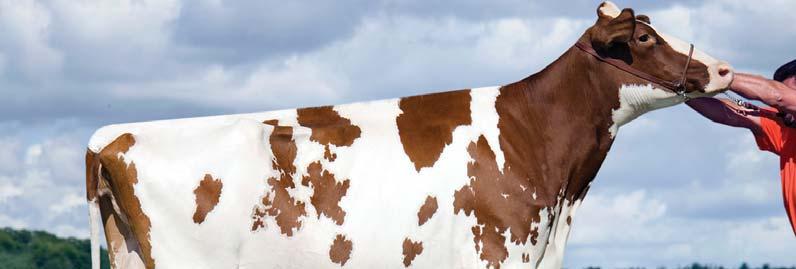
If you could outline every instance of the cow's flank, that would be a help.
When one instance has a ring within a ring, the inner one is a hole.
[[[459,126],[471,124],[471,115],[470,106],[471,96],[469,90],[455,91],[435,94],[402,98],[399,105],[402,112],[396,119],[400,137],[404,150],[418,172],[425,167],[432,167],[438,159],[444,148],[452,142],[452,131]]]

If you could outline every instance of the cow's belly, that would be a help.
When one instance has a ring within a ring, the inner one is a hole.
[[[401,113],[396,99],[334,107],[339,114],[361,129],[361,134],[350,146],[330,147],[336,158],[326,158],[325,146],[310,138],[311,131],[296,124],[295,111],[289,111],[176,121],[168,123],[113,127],[105,133],[132,132],[137,142],[127,153],[125,159],[135,163],[138,175],[135,191],[141,202],[142,209],[151,221],[150,236],[152,257],[160,268],[338,268],[343,261],[347,268],[404,268],[404,242],[422,243],[422,251],[410,262],[414,268],[485,268],[486,264],[474,245],[473,227],[478,226],[476,218],[454,211],[454,193],[471,181],[466,167],[472,160],[466,147],[483,135],[498,157],[497,163],[502,167],[502,154],[498,143],[497,118],[474,116],[472,124],[454,129],[451,144],[446,146],[433,166],[417,171],[402,146],[395,119]],[[279,178],[280,169],[273,164],[276,157],[271,144],[275,128],[261,121],[277,119],[280,125],[294,126],[293,133],[297,155],[292,162],[297,169],[291,179],[295,186],[286,190],[295,203],[304,203],[305,213],[294,219],[300,226],[285,229],[278,216],[265,215],[260,226],[256,226],[256,209],[265,207],[263,198],[274,198],[275,192],[269,179]],[[311,200],[316,186],[301,184],[313,162],[334,176],[335,182],[350,181],[345,195],[336,203],[345,213],[341,221],[320,213]],[[197,208],[195,191],[207,174],[223,183],[218,202],[200,224],[194,218]],[[508,258],[500,264],[502,268],[526,267],[539,261],[545,250],[545,243],[516,245],[507,241]],[[438,208],[428,221],[419,226],[418,211],[429,196],[436,199]],[[488,99],[494,97],[496,89],[473,93],[473,111],[490,109]],[[330,258],[335,241],[342,236],[352,249],[345,260]],[[551,231],[546,223],[547,213],[543,210],[538,237],[545,240]]]

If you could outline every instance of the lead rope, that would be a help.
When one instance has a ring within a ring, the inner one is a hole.
[[[730,95],[726,92],[722,92],[722,94],[734,103],[739,106],[744,108],[753,110],[754,111],[758,111],[759,109],[758,107],[750,103],[739,98],[735,98],[735,97]]]
[[[722,92],[723,95],[742,108],[748,109],[755,112],[763,113],[766,110],[762,110],[757,106],[751,103],[738,98],[733,97],[725,92]],[[775,115],[781,119],[783,124],[788,127],[792,128],[796,128],[796,117],[789,113],[777,112]],[[747,111],[738,108],[730,107],[730,108],[743,115],[746,115]]]

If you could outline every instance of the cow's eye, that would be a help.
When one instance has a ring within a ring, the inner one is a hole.
[[[649,41],[649,36],[648,34],[644,34],[642,35],[637,39],[641,42],[645,42]]]

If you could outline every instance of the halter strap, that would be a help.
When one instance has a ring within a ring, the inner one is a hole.
[[[642,79],[659,85],[674,92],[678,95],[686,97],[685,93],[686,87],[687,71],[693,55],[694,46],[692,43],[690,46],[688,58],[680,79],[674,82],[661,79],[633,67],[621,60],[610,58],[606,58],[598,54],[594,48],[591,45],[584,42],[577,42],[574,46],[603,62],[607,63],[619,69]]]
[[[683,93],[685,92],[687,75],[688,66],[689,67],[691,62],[694,49],[694,45],[690,44],[689,52],[686,64],[684,68],[683,67],[683,72],[681,78],[681,79],[677,85],[678,90]]]

